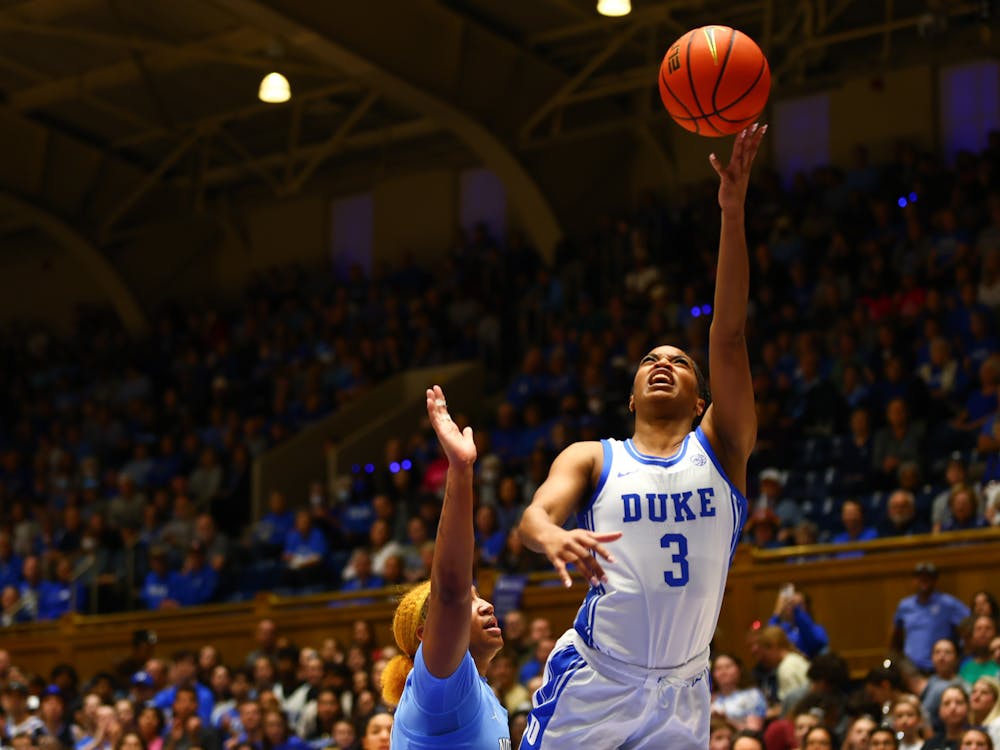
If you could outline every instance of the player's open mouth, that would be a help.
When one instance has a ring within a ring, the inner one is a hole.
[[[486,622],[483,629],[488,631],[495,635],[501,635],[501,630],[498,623],[497,618],[492,618]]]
[[[673,379],[666,371],[657,371],[652,374],[649,379],[648,382],[650,386],[669,386],[673,385]]]

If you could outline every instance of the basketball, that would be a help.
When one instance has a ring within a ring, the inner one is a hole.
[[[704,136],[717,137],[732,134],[755,122],[763,111],[770,92],[770,70],[766,58],[753,39],[739,31],[726,26],[710,25],[688,31],[669,47],[660,65],[659,90],[664,106],[673,119],[685,129]]]

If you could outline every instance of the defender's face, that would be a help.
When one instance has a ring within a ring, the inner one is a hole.
[[[477,652],[488,652],[491,656],[501,649],[504,643],[500,626],[494,612],[493,604],[481,598],[474,586],[472,592],[472,606],[470,629],[470,649],[475,657]]]

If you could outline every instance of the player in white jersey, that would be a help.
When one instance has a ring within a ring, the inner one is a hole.
[[[573,443],[557,457],[518,527],[527,547],[547,555],[569,587],[568,564],[579,568],[592,583],[572,628],[561,637],[546,664],[543,686],[536,692],[521,748],[535,750],[571,748],[703,750],[708,746],[710,713],[709,644],[715,630],[730,562],[746,515],[746,465],[756,439],[756,415],[745,333],[749,285],[749,265],[744,225],[744,207],[751,166],[766,128],[754,126],[738,134],[727,167],[711,154],[710,163],[720,177],[719,199],[722,221],[712,323],[709,336],[709,368],[712,399],[694,360],[673,346],[656,346],[638,364],[628,408],[636,415],[632,439]],[[573,511],[578,514],[579,528],[569,531],[561,527]]]

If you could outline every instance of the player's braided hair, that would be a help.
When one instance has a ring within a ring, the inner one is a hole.
[[[389,661],[382,673],[382,695],[388,704],[395,705],[399,703],[407,677],[413,668],[413,658],[420,643],[417,633],[418,628],[425,622],[430,591],[430,582],[426,581],[412,588],[402,599],[396,608],[393,620],[393,632],[396,643],[402,653]]]

